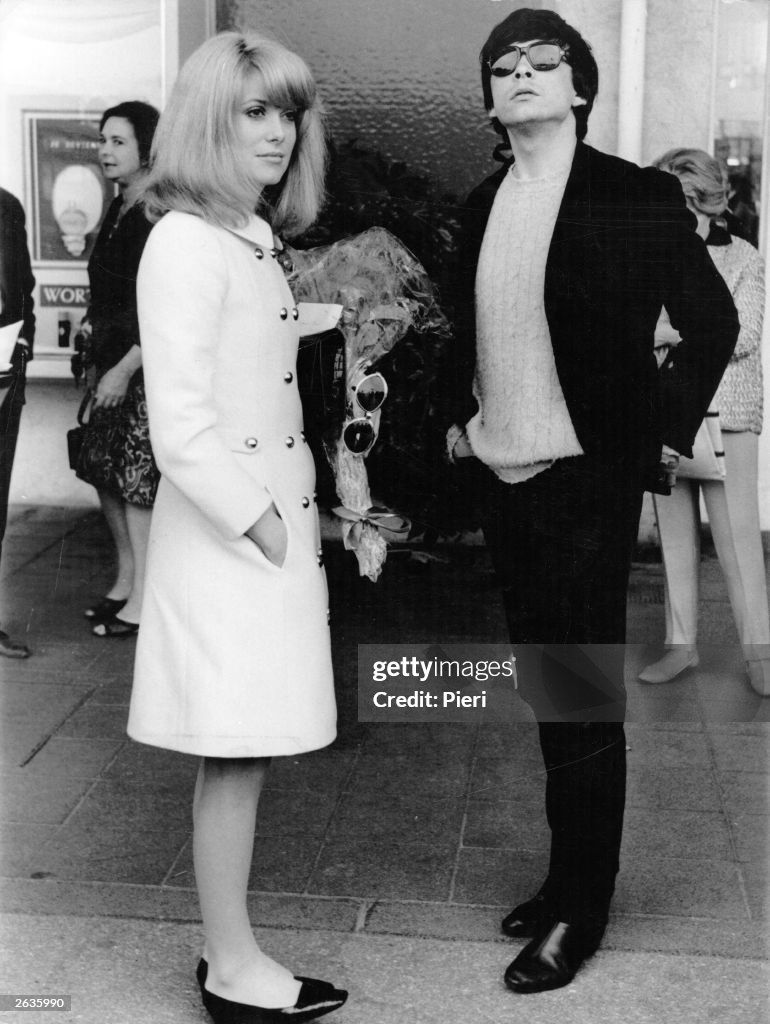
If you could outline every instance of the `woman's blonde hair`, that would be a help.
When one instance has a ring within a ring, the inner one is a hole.
[[[169,210],[192,213],[209,222],[226,227],[241,227],[251,213],[257,212],[269,221],[274,231],[296,236],[316,220],[322,202],[326,154],[322,114],[312,74],[300,57],[272,39],[226,31],[209,39],[184,63],[162,116],[153,143],[151,169],[142,197],[149,219],[156,220]],[[257,200],[255,185],[236,159],[235,117],[247,79],[256,70],[262,75],[267,103],[297,111],[297,137],[286,174],[278,185],[264,189]]]
[[[719,217],[727,207],[728,193],[726,180],[719,162],[703,150],[692,148],[676,148],[668,151],[652,165],[675,176],[680,180],[685,196],[690,199],[695,209],[711,217]]]

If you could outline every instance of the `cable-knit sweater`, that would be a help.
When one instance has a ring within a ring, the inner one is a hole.
[[[550,244],[570,167],[552,177],[518,180],[512,168],[497,192],[481,247],[476,278],[477,361],[474,388],[480,409],[467,425],[467,434],[475,455],[507,483],[522,482],[549,467],[555,459],[584,454],[571,421],[557,373],[544,305],[545,268]]]
[[[761,432],[763,420],[763,387],[761,353],[763,317],[765,300],[764,277],[764,263],[756,249],[742,239],[732,236],[729,244],[708,244],[708,251],[713,261],[729,288],[737,309],[740,323],[740,331],[736,347],[717,390],[712,406],[719,410],[722,430]]]

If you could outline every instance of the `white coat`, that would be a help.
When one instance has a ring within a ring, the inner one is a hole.
[[[299,335],[293,299],[277,260],[270,255],[274,239],[267,223],[256,217],[235,234],[190,215],[171,211],[151,231],[138,274],[138,306],[152,445],[162,476],[153,514],[142,617],[127,733],[137,741],[195,754],[219,757],[250,757],[292,754],[325,746],[336,737],[336,718],[328,624],[327,591],[320,548],[313,459],[304,438],[295,366]],[[269,507],[274,502],[289,532],[286,560],[280,569],[244,533]]]

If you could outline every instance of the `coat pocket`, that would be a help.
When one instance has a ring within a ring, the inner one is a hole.
[[[282,508],[282,502],[267,484],[266,488],[283,523],[287,534],[287,543],[286,552],[283,562],[280,566],[267,557],[259,544],[247,537],[243,538],[246,543],[250,545],[259,562],[267,569],[275,573],[284,573],[289,565],[294,546],[291,525]]]

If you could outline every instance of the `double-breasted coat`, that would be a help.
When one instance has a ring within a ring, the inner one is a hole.
[[[138,305],[152,444],[162,476],[153,515],[141,628],[139,632],[128,731],[132,739],[204,756],[245,757],[291,754],[325,746],[336,737],[336,717],[328,626],[327,590],[319,536],[313,457],[305,440],[295,367],[299,336],[296,307],[273,250],[271,227],[257,216],[235,233],[191,215],[171,211],[153,227],[138,274]],[[244,532],[274,503],[288,530],[288,549],[283,567],[276,567]]]

